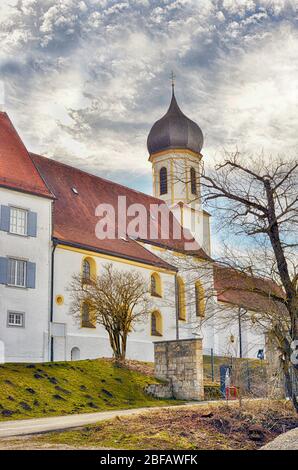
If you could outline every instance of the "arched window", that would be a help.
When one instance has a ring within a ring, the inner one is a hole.
[[[162,319],[161,315],[159,311],[153,311],[151,315],[151,335],[154,336],[162,336]]]
[[[80,360],[80,349],[77,347],[73,347],[71,350],[71,360],[74,361]]]
[[[185,294],[185,287],[184,282],[182,278],[178,276],[177,279],[177,291],[178,311],[178,315],[179,319],[185,321],[186,319],[186,313]]]
[[[160,170],[160,195],[167,194],[168,190],[167,185],[168,187],[167,180],[167,171],[166,167],[162,167]]]
[[[84,302],[82,305],[81,314],[81,326],[84,328],[94,328],[96,327],[94,319],[92,313],[90,305],[88,302]]]
[[[195,168],[191,167],[190,172],[191,188],[191,192],[193,195],[197,195],[197,185],[196,176],[196,172]]]
[[[90,280],[91,273],[91,269],[89,261],[85,258],[83,261],[82,274],[83,280],[86,281]]]
[[[160,297],[162,296],[161,281],[160,277],[158,273],[152,273],[151,276],[151,295],[153,296]]]
[[[82,278],[83,282],[88,282],[91,280],[96,278],[96,264],[95,260],[91,257],[87,257],[83,259],[82,266]]]
[[[200,317],[204,317],[205,315],[205,294],[204,289],[202,285],[198,280],[195,285],[195,291],[196,311],[196,316]]]

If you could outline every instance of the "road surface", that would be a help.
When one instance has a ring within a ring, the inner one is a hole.
[[[132,409],[106,411],[102,412],[77,414],[62,416],[42,418],[35,418],[24,420],[4,421],[0,421],[0,438],[19,436],[24,436],[32,434],[69,429],[92,424],[119,416],[130,416],[140,414],[148,411],[152,411],[162,409],[200,406],[209,404],[209,402],[191,402],[193,403],[175,406],[151,407],[147,407]],[[213,401],[212,403],[217,403]]]
[[[92,424],[119,416],[130,416],[140,414],[149,411],[164,409],[176,409],[188,407],[205,406],[215,404],[226,404],[226,400],[215,400],[211,401],[190,402],[180,405],[174,405],[157,407],[146,407],[133,409],[119,410],[114,410],[101,412],[89,413],[75,414],[55,417],[35,418],[24,420],[4,421],[0,421],[0,439],[5,437],[22,436],[47,432],[64,430]],[[228,401],[230,405],[238,405],[238,400],[233,401]],[[244,399],[243,402],[257,401],[260,399]]]

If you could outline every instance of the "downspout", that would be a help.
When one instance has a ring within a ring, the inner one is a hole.
[[[178,274],[176,272],[175,277],[175,304],[176,322],[176,340],[179,340],[179,308],[178,289],[178,277],[177,279]]]
[[[53,239],[53,246],[51,258],[51,279],[50,300],[50,328],[51,330],[51,325],[53,321],[54,298],[54,271],[55,251],[57,246],[57,242]],[[54,339],[51,333],[50,340],[50,361],[54,361]]]
[[[238,321],[239,339],[239,357],[242,358],[242,333],[241,316],[241,307],[239,307],[238,310]]]

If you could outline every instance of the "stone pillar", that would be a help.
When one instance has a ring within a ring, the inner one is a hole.
[[[171,381],[173,393],[174,398],[186,400],[204,400],[203,371],[203,364],[202,339],[181,339],[183,340],[163,341],[154,342],[155,364],[155,374],[156,378]]]

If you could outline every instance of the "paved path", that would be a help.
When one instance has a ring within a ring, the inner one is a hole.
[[[119,416],[128,416],[140,414],[149,411],[164,409],[175,409],[183,407],[189,407],[200,406],[209,404],[209,402],[191,402],[193,403],[175,406],[151,407],[147,407],[132,409],[107,411],[103,412],[77,414],[62,416],[42,418],[35,418],[24,420],[4,421],[0,421],[0,438],[16,436],[23,436],[31,434],[54,431],[59,430],[63,430],[82,426],[92,424]],[[217,403],[213,401],[212,403]]]
[[[298,427],[281,435],[280,435],[272,441],[266,445],[262,447],[261,451],[262,450],[298,450]]]
[[[165,409],[176,409],[188,407],[203,406],[214,404],[225,404],[225,400],[212,400],[214,401],[189,402],[181,405],[177,405],[156,407],[147,407],[132,409],[107,411],[103,412],[77,414],[62,416],[42,418],[33,418],[25,420],[4,421],[0,421],[0,439],[2,438],[16,436],[24,436],[38,433],[62,430],[84,426],[89,424],[93,424],[104,420],[111,419],[117,416],[126,416],[137,415],[149,411]],[[228,402],[231,405],[238,405],[238,400]],[[259,401],[259,399],[244,399],[245,402],[254,401]]]

